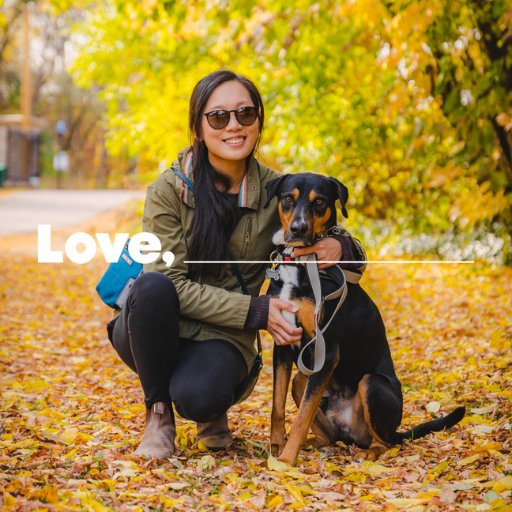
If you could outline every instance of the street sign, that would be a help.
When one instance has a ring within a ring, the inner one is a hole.
[[[68,170],[70,165],[70,162],[68,154],[64,151],[62,150],[54,155],[53,162],[53,166],[56,171],[59,171],[64,172]]]

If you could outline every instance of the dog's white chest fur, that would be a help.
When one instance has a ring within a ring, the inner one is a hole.
[[[289,302],[290,300],[293,288],[298,286],[298,270],[296,265],[280,265],[279,269],[280,275],[280,280],[284,283],[279,296],[279,299]],[[297,327],[295,314],[288,311],[282,311],[283,316],[292,327]],[[293,248],[290,248],[289,253],[293,252]]]

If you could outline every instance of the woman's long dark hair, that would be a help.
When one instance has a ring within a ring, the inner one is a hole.
[[[221,260],[228,261],[228,255],[227,250],[229,238],[235,226],[237,206],[227,192],[232,186],[231,178],[213,168],[208,157],[208,149],[203,139],[202,128],[202,119],[207,102],[214,90],[222,84],[231,81],[237,81],[247,89],[254,105],[260,111],[260,129],[257,142],[251,153],[247,158],[247,166],[251,161],[255,150],[259,143],[263,128],[264,114],[264,109],[260,93],[255,85],[248,79],[229,70],[222,69],[208,75],[199,81],[195,87],[190,100],[189,119],[189,128],[194,135],[192,172],[194,177],[196,213],[192,225],[192,240],[189,247],[189,259],[196,261]],[[190,270],[199,272],[204,264],[190,264]]]

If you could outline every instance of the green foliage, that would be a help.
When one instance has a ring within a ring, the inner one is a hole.
[[[442,2],[432,3],[418,2],[402,10],[402,1],[390,6],[390,11],[407,24],[401,36],[409,41],[416,26],[408,26],[408,22],[417,19],[425,19],[421,49],[402,52],[406,63],[417,68],[416,75],[427,75],[430,82],[427,88],[442,107],[443,113],[456,131],[451,151],[452,161],[456,167],[454,175],[449,172],[440,173],[439,182],[454,179],[458,173],[462,179],[469,180],[468,186],[454,203],[453,214],[462,226],[486,219],[503,220],[512,226],[512,218],[510,210],[512,183],[512,3],[506,0],[491,2],[446,0]]]
[[[512,60],[508,52],[498,64],[491,62],[474,40],[459,51],[454,42],[475,33],[475,17],[491,15],[503,48],[509,46],[505,28],[511,26],[505,0],[497,7],[472,10],[470,3],[447,0],[385,3],[366,0],[351,2],[296,2],[231,0],[169,2],[153,0],[112,0],[89,11],[74,31],[85,36],[73,73],[81,86],[99,84],[108,107],[110,153],[119,155],[127,146],[130,156],[141,154],[148,170],[169,164],[188,141],[188,99],[198,79],[224,65],[253,79],[261,89],[266,109],[266,125],[261,154],[264,162],[285,172],[314,171],[338,177],[350,188],[350,205],[359,212],[351,222],[362,222],[363,218],[386,219],[404,230],[444,232],[455,223],[460,227],[500,219],[510,222],[510,166],[500,148],[493,122],[506,129],[511,92],[503,75]],[[482,74],[470,69],[472,64],[462,54],[482,59]],[[463,88],[480,101],[460,103]]]
[[[54,148],[54,140],[51,132],[47,128],[40,133],[41,140],[40,153],[40,165],[41,175],[46,176],[55,176],[56,172],[53,167],[53,157],[55,153]]]

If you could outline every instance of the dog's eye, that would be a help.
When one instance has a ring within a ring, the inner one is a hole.
[[[325,202],[321,199],[319,198],[318,199],[317,198],[315,202],[317,205],[321,205]]]
[[[292,201],[292,198],[289,196],[285,198],[285,201],[289,203],[293,202]]]

